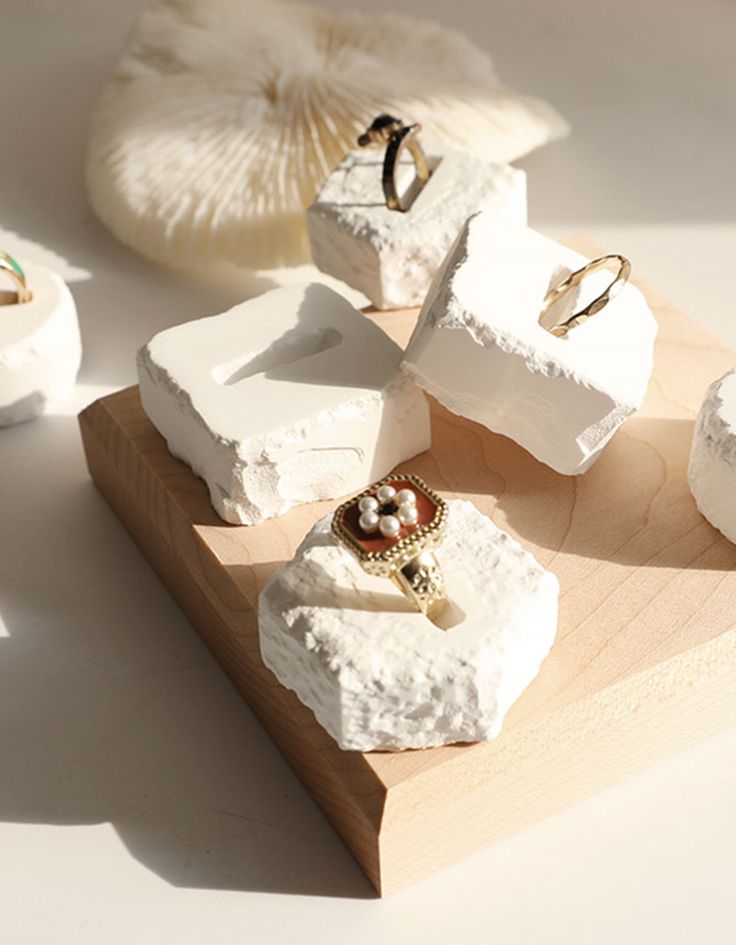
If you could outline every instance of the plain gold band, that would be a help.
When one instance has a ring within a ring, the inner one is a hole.
[[[609,254],[593,260],[572,273],[547,293],[538,321],[544,328],[543,322],[548,312],[561,298],[580,284],[584,278],[594,272],[605,268],[613,261],[618,262],[618,269],[611,282],[604,291],[583,308],[562,322],[545,330],[558,337],[564,337],[571,330],[602,310],[623,288],[630,276],[631,264],[627,258],[618,254]]]
[[[23,304],[32,300],[33,296],[31,291],[27,286],[25,274],[17,262],[8,254],[0,249],[0,269],[9,275],[13,280],[16,292],[16,304]]]

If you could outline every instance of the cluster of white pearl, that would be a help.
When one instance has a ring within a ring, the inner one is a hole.
[[[377,491],[376,496],[364,496],[359,503],[360,516],[359,521],[360,528],[367,534],[372,534],[379,530],[382,537],[389,538],[396,537],[399,533],[402,526],[416,525],[418,518],[418,513],[416,505],[416,495],[413,490],[404,488],[398,491],[391,485],[383,485]],[[386,512],[381,509],[387,505],[395,506],[395,511]]]

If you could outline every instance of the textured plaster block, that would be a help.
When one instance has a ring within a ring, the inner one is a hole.
[[[689,485],[700,512],[731,541],[736,543],[736,367],[716,381],[709,387],[697,417],[693,438],[688,473]]]
[[[318,268],[364,293],[378,309],[391,309],[421,305],[431,281],[462,225],[470,214],[485,207],[492,216],[503,217],[522,224],[526,222],[526,178],[524,172],[504,164],[489,163],[465,152],[451,151],[429,160],[434,172],[406,212],[391,211],[385,205],[381,180],[383,151],[370,149],[349,154],[328,178],[322,190],[306,214],[313,259]],[[399,170],[398,187],[400,192],[412,182],[415,172],[412,160],[405,156]]]
[[[49,402],[63,399],[74,385],[81,361],[82,350],[76,308],[70,291],[59,275],[41,266],[25,263],[24,268],[33,297],[29,303],[2,305],[0,309],[0,427],[31,419],[43,411]]]
[[[274,290],[221,314],[180,325],[160,333],[139,351],[138,366],[143,407],[176,456],[184,460],[208,485],[213,506],[221,517],[232,523],[251,524],[282,514],[296,504],[332,498],[363,488],[404,460],[428,448],[430,441],[428,408],[424,396],[399,369],[401,349],[334,290],[312,284]]]
[[[389,579],[367,575],[350,553],[340,546],[330,530],[330,516],[325,517],[310,530],[292,561],[272,577],[260,596],[259,629],[262,658],[284,686],[292,689],[343,749],[363,750],[417,748],[493,738],[498,735],[508,709],[534,678],[556,635],[558,588],[556,576],[542,568],[530,554],[467,501],[449,501],[448,531],[437,555],[445,573],[450,603],[441,629],[415,610]]]
[[[468,219],[431,286],[404,359],[403,370],[446,407],[516,441],[538,459],[562,474],[584,473],[626,418],[642,405],[651,373],[656,322],[641,292],[629,283],[604,309],[564,337],[555,337],[537,322],[546,293],[564,277],[587,262],[586,258],[528,228],[500,223],[492,214],[480,213]],[[610,282],[611,274],[598,271],[584,280],[579,301],[591,299]],[[561,320],[571,314],[577,299],[571,293],[557,307],[556,318]]]

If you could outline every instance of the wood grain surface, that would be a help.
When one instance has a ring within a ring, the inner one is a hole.
[[[538,677],[513,708],[499,738],[492,742],[399,753],[343,753],[320,727],[311,712],[277,682],[260,660],[257,635],[257,597],[267,577],[289,559],[308,528],[336,502],[305,506],[253,528],[225,525],[212,510],[204,484],[171,454],[143,412],[135,387],[102,399],[82,412],[80,423],[90,471],[97,484],[381,894],[388,893],[736,721],[736,549],[698,514],[685,480],[694,416],[708,383],[734,364],[736,357],[655,292],[643,286],[660,325],[654,374],[644,409],[618,432],[597,464],[582,477],[563,477],[537,462],[515,444],[432,403],[433,449],[402,465],[445,494],[470,499],[557,574],[562,584],[558,638]],[[417,312],[368,314],[402,345],[411,331]],[[592,256],[596,250],[578,239],[572,245]]]

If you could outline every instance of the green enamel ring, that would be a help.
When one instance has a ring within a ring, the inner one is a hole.
[[[15,259],[5,252],[0,249],[0,269],[8,274],[13,280],[16,291],[16,304],[21,304],[26,303],[32,300],[33,295],[27,285],[25,273]]]

